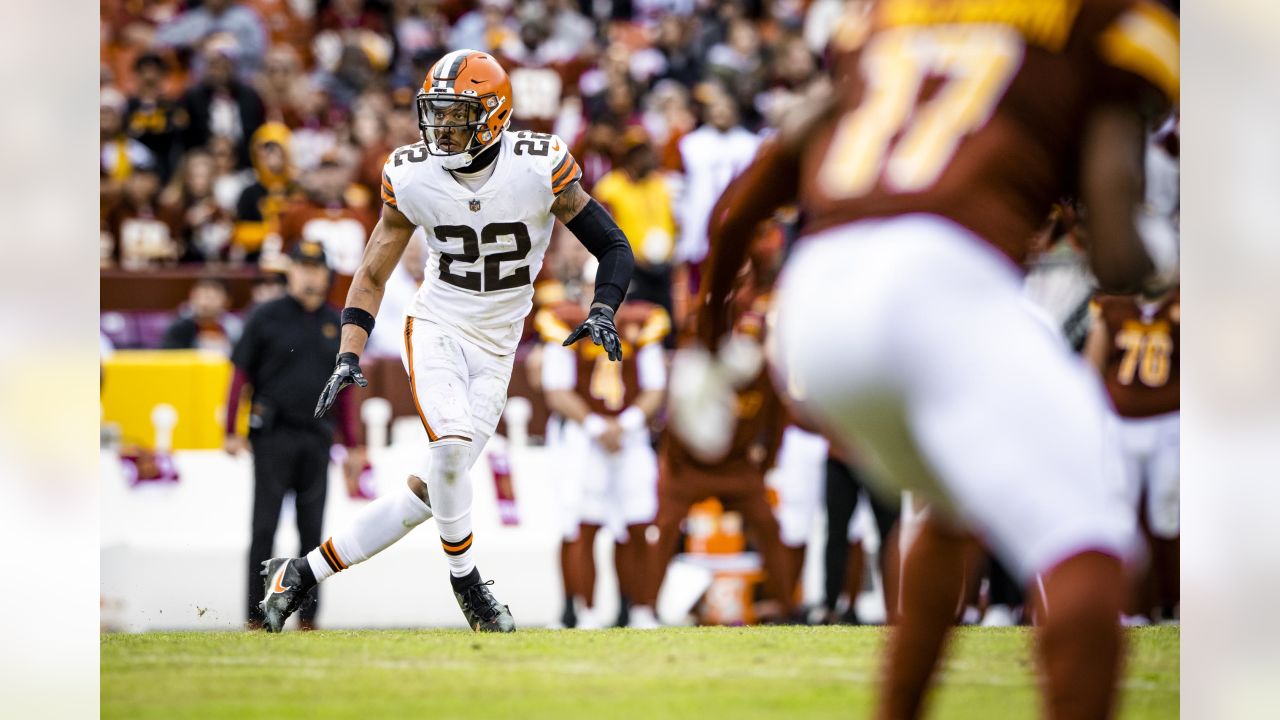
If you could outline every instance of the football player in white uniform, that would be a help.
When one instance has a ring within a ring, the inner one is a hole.
[[[478,631],[512,632],[514,625],[509,609],[496,601],[475,566],[471,517],[472,493],[468,473],[500,419],[524,317],[532,310],[533,286],[557,218],[600,260],[590,315],[563,342],[567,346],[588,335],[616,362],[622,353],[613,317],[629,284],[633,263],[629,242],[606,211],[579,186],[581,171],[564,141],[553,135],[508,131],[513,109],[511,84],[506,72],[488,53],[458,49],[434,64],[416,100],[423,141],[394,150],[384,167],[381,218],[372,233],[343,310],[341,345],[336,367],[316,406],[317,417],[328,411],[340,389],[352,384],[367,385],[358,363],[383,296],[384,286],[417,226],[425,229],[429,246],[425,278],[405,316],[403,358],[418,411],[430,442],[423,469],[408,478],[407,487],[368,504],[349,526],[300,559],[277,558],[266,562],[264,609],[268,629],[277,633],[307,592],[319,582],[385,549],[434,515],[450,568],[454,594],[470,627]]]

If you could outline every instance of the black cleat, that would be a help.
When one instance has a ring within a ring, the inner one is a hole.
[[[569,629],[575,628],[578,624],[578,620],[573,598],[569,598],[566,602],[561,618],[561,624],[564,628]]]
[[[264,599],[259,603],[264,615],[264,628],[269,632],[280,633],[287,618],[300,607],[310,588],[304,589],[302,579],[298,570],[294,568],[291,558],[275,558],[262,563],[264,569],[260,574],[266,578],[264,593]]]
[[[493,580],[485,582],[477,582],[454,592],[455,597],[470,627],[477,632],[515,632],[514,621],[507,605],[500,605],[489,591],[489,586],[493,585]]]

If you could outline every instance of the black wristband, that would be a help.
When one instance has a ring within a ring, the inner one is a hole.
[[[349,352],[339,353],[336,359],[336,364],[340,365],[343,364],[358,365],[359,357],[356,353]]]
[[[346,307],[342,310],[341,317],[341,325],[353,324],[363,329],[367,334],[371,335],[375,322],[374,317],[364,309],[356,307]]]

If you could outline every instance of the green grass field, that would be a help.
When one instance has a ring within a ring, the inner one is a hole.
[[[881,628],[827,627],[768,627],[764,628],[691,628],[650,631],[614,630],[593,632],[529,630],[508,636],[480,635],[464,631],[326,631],[310,633],[159,633],[101,637],[101,710],[103,718],[395,718],[410,717],[488,719],[646,718],[856,718],[869,716],[884,632]],[[1038,706],[1027,630],[1016,629],[963,629],[958,631],[933,700],[931,717],[953,719],[1035,718]],[[1179,717],[1179,631],[1175,626],[1130,630],[1129,660],[1123,688],[1122,719]]]

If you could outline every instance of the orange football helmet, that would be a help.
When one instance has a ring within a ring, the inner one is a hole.
[[[448,53],[433,65],[416,97],[420,130],[429,152],[447,158],[444,162],[446,168],[455,169],[468,165],[483,150],[498,143],[502,133],[510,124],[513,114],[511,81],[507,73],[491,55],[478,51],[463,49]],[[459,129],[466,131],[459,143]]]

